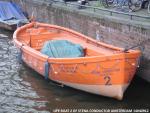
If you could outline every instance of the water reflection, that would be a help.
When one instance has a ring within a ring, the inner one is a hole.
[[[50,112],[45,110],[47,109],[42,109],[46,107],[47,101],[43,100],[38,100],[41,98],[32,87],[30,83],[28,81],[24,81],[22,77],[19,75],[21,74],[19,70],[20,70],[21,65],[17,62],[16,56],[17,54],[17,50],[13,43],[9,37],[0,37],[0,113],[28,113],[30,112],[35,113],[39,112],[40,113],[44,112],[45,113]],[[1,30],[0,34],[2,32]]]

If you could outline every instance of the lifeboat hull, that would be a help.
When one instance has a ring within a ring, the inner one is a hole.
[[[130,50],[127,52],[123,52],[123,48],[119,48],[99,42],[72,30],[58,26],[46,24],[41,23],[33,22],[17,29],[13,36],[14,42],[21,52],[21,59],[30,67],[46,78],[67,86],[84,91],[95,94],[111,97],[121,100],[125,91],[133,78],[135,73],[138,66],[138,60],[140,55],[140,51],[136,50]],[[40,52],[40,50],[46,40],[59,40],[64,39],[72,42],[81,44],[85,49],[85,57],[73,58],[50,58]]]

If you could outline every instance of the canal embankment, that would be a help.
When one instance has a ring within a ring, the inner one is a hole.
[[[122,15],[115,15],[111,16],[104,13],[94,13],[90,11],[83,9],[85,10],[80,10],[76,8],[70,7],[68,7],[64,4],[55,3],[51,4],[51,2],[44,2],[44,0],[39,1],[35,0],[12,0],[20,4],[25,11],[30,15],[28,16],[34,15],[35,17],[38,21],[63,26],[77,31],[96,39],[96,35],[99,34],[100,36],[100,41],[117,46],[125,48],[131,47],[141,42],[150,38],[150,22],[143,19],[139,20],[131,19],[127,18]],[[145,43],[138,47],[136,47],[142,51],[141,63],[138,75],[150,81],[150,42],[145,42]]]

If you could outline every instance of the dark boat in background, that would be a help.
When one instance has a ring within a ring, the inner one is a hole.
[[[18,23],[22,23],[24,24],[28,23],[27,15],[26,15],[19,5],[13,2],[0,1],[0,28],[2,28],[10,30],[15,30],[17,26]]]

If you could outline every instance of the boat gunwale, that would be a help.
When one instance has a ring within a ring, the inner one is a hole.
[[[44,27],[48,27],[57,29],[61,29],[62,30],[73,34],[78,36],[83,37],[88,41],[91,41],[105,47],[109,49],[120,51],[124,49],[122,48],[116,47],[112,45],[107,44],[100,42],[97,41],[89,37],[74,30],[72,30],[68,28],[63,27],[55,25],[53,25],[42,23],[36,22],[35,24],[38,26]]]
[[[74,60],[79,60],[79,62],[83,62],[82,60],[84,59],[84,63],[86,60],[92,60],[92,61],[94,60],[96,62],[104,61],[109,59],[110,61],[110,57],[112,59],[111,57],[116,57],[114,58],[115,60],[117,56],[118,59],[123,59],[125,58],[125,54],[138,54],[141,52],[138,50],[129,50],[129,52],[125,53],[122,51],[120,51],[124,49],[123,48],[115,47],[111,45],[106,44],[101,42],[95,42],[97,41],[89,37],[70,29],[55,25],[51,25],[42,23],[35,22],[31,22],[31,23],[25,25],[16,30],[13,35],[13,40],[17,46],[21,49],[25,50],[26,52],[33,53],[31,54],[35,56],[33,57],[37,57],[44,61],[46,61],[46,60],[52,63],[52,62],[56,63],[58,60],[58,63],[63,60],[63,62],[70,61]],[[48,57],[48,56],[43,54],[36,50],[26,44],[24,44],[17,40],[17,36],[19,32],[27,28],[29,28],[33,26],[37,25],[35,26],[47,27],[54,28],[63,30],[64,31],[71,33],[75,35],[83,37],[95,43],[101,44],[100,45],[109,48],[107,49],[117,50],[118,52],[114,54],[109,55],[93,56],[82,57],[72,58],[56,58]],[[76,61],[74,62],[78,63]],[[87,61],[88,62],[90,61]]]

